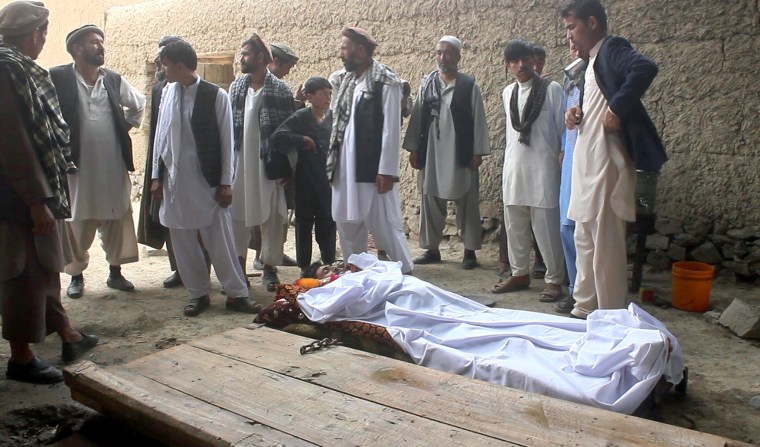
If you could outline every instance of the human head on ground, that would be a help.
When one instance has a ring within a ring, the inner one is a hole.
[[[66,38],[66,49],[71,55],[77,66],[84,66],[99,67],[104,64],[104,40],[105,36],[103,30],[95,25],[89,24],[76,29],[70,32]]]
[[[165,75],[163,71],[163,67],[160,60],[161,54],[161,50],[167,45],[176,41],[183,40],[178,36],[168,35],[161,38],[158,44],[159,49],[156,54],[154,61],[156,68],[155,77],[159,82],[165,80]]]
[[[598,42],[606,37],[608,28],[607,15],[605,10],[601,3],[597,0],[571,0],[561,8],[560,13],[562,19],[565,26],[566,34],[567,39],[578,46],[579,51],[589,52]]]
[[[242,43],[240,61],[242,73],[250,74],[255,73],[260,73],[266,69],[268,64],[272,62],[273,58],[271,48],[264,38],[255,33]]]
[[[36,60],[44,47],[47,35],[49,11],[42,2],[34,1],[13,1],[0,10],[0,35],[4,44],[13,46],[31,59]]]
[[[508,42],[504,50],[505,70],[509,76],[509,71],[519,82],[523,83],[528,81],[533,78],[535,74],[534,67],[533,45],[528,41],[521,39],[518,39]]]
[[[362,73],[372,64],[374,53],[377,43],[368,31],[355,27],[344,28],[341,34],[342,36],[340,48],[340,58],[344,65],[346,71]]]
[[[183,40],[180,40],[167,44],[161,51],[160,59],[167,82],[179,82],[183,85],[189,85],[196,80],[195,70],[197,69],[197,55],[191,44]]]
[[[321,279],[328,278],[333,275],[340,274],[340,268],[335,265],[328,265],[318,261],[311,264],[307,269],[305,273],[304,277],[309,278]]]
[[[332,86],[327,79],[320,77],[311,77],[304,83],[303,90],[306,99],[316,110],[325,111],[329,109],[331,100],[332,90]]]
[[[299,59],[295,51],[289,46],[283,43],[273,43],[271,46],[272,61],[268,64],[268,68],[272,74],[281,79],[287,76],[298,61]]]
[[[535,44],[533,45],[534,67],[534,71],[540,76],[542,76],[546,61],[546,52],[544,48],[539,45]]]
[[[446,35],[440,38],[435,47],[436,61],[438,69],[441,73],[455,75],[458,70],[458,64],[461,59],[461,54],[462,44],[460,40],[453,36]]]

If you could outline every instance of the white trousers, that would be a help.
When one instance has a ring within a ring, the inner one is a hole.
[[[564,257],[560,232],[559,207],[543,208],[512,205],[504,206],[505,212],[505,223],[507,232],[508,254],[513,276],[524,276],[530,274],[530,253],[533,238],[531,232],[531,227],[537,243],[547,268],[545,282],[551,284],[561,284],[564,280]]]
[[[261,245],[259,249],[259,258],[265,265],[276,266],[282,264],[284,251],[283,246],[287,233],[288,221],[286,216],[282,216],[276,212],[272,212],[267,221],[259,225],[260,231]],[[232,223],[236,253],[238,257],[246,259],[254,227],[247,227],[243,221],[233,220]]]
[[[576,222],[574,235],[577,254],[576,259],[577,273],[573,295],[576,303],[572,313],[577,316],[584,317],[597,309],[622,309],[626,307],[628,283],[627,278],[627,255],[625,243],[626,222],[615,214],[609,206],[605,203],[596,219],[588,222]]]
[[[359,254],[367,251],[367,244],[368,232],[371,232],[378,248],[384,249],[392,260],[402,262],[402,273],[410,273],[414,267],[407,240],[403,230],[403,223],[401,215],[398,189],[396,185],[392,190],[384,194],[373,194],[369,214],[361,222],[336,222],[342,251],[345,260],[352,254]]]
[[[482,238],[482,228],[480,220],[479,199],[479,186],[478,177],[474,174],[472,183],[465,195],[454,201],[456,205],[456,222],[463,239],[465,249],[472,250],[481,250]],[[448,200],[429,195],[423,193],[420,222],[420,247],[426,249],[438,249],[441,242],[446,221]]]
[[[64,272],[72,276],[80,275],[87,267],[90,259],[88,251],[92,244],[97,230],[101,241],[101,245],[106,255],[106,259],[109,265],[117,266],[128,263],[137,262],[139,257],[132,211],[131,206],[121,219],[105,220],[82,220],[66,221],[65,225],[72,256],[72,262],[65,266]]]
[[[198,298],[210,293],[210,277],[202,248],[198,241],[199,234],[208,253],[216,274],[229,298],[248,297],[248,288],[237,258],[232,232],[232,224],[229,209],[218,208],[215,212],[215,216],[210,226],[197,229],[177,229],[169,228],[178,268],[182,281],[192,298]]]

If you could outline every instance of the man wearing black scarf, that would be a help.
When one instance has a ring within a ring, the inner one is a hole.
[[[561,285],[564,280],[563,255],[559,230],[559,196],[560,166],[558,162],[564,125],[563,89],[559,84],[540,77],[534,70],[533,46],[525,40],[515,40],[508,43],[504,52],[507,72],[515,77],[517,81],[504,88],[503,97],[507,121],[505,158],[502,177],[505,220],[507,234],[509,259],[512,270],[512,276],[494,286],[493,293],[504,293],[528,288],[530,283],[529,261],[532,242],[531,227],[547,266],[545,278],[546,285],[539,298],[542,302],[552,302],[561,298]]]

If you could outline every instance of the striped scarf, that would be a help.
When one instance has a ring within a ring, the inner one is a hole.
[[[286,83],[267,71],[261,95],[261,106],[259,114],[260,146],[260,158],[265,160],[274,148],[271,143],[270,138],[279,125],[283,122],[294,112],[295,108],[291,89]],[[234,144],[235,152],[242,148],[245,113],[245,104],[247,92],[250,85],[250,74],[246,74],[234,80],[230,88],[230,94],[233,112]]]
[[[25,120],[28,133],[54,197],[45,202],[56,218],[66,218],[71,216],[68,193],[67,173],[74,173],[76,169],[71,157],[69,128],[62,116],[56,91],[48,72],[14,47],[6,44],[0,44],[0,64],[9,74],[23,107],[22,113],[28,114]]]
[[[354,92],[357,80],[356,72],[346,72],[345,76],[340,86],[338,93],[338,97],[333,115],[333,128],[327,155],[327,169],[328,179],[332,179],[335,170],[337,166],[338,154],[343,144],[346,129],[351,115],[352,109]],[[401,83],[402,81],[391,68],[379,62],[373,60],[373,64],[369,68],[366,73],[365,80],[367,91],[372,91],[375,82],[381,82],[388,85],[396,85]]]

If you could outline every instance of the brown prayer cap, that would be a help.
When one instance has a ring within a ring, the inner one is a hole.
[[[37,1],[13,1],[0,10],[0,35],[7,37],[23,36],[42,26],[48,20],[49,10],[45,8],[43,2]]]
[[[258,52],[263,52],[265,56],[265,63],[269,63],[273,61],[272,51],[269,45],[265,39],[257,34],[258,33],[253,33],[250,38],[246,40],[243,44],[243,46],[250,44],[254,46]]]
[[[105,38],[103,30],[97,26],[92,24],[88,24],[74,30],[69,33],[66,38],[66,48],[67,52],[71,53],[71,47],[78,42],[78,40],[88,33],[93,32],[100,34],[101,38]]]
[[[346,37],[357,43],[364,45],[371,50],[372,50],[378,46],[378,44],[370,34],[369,32],[361,28],[355,27],[348,27],[343,30],[341,34]]]

